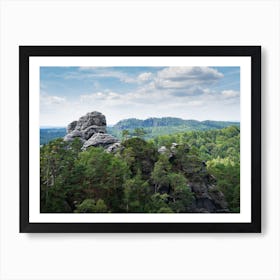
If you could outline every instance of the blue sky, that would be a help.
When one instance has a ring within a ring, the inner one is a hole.
[[[179,117],[184,119],[240,121],[240,67],[170,67],[165,67],[40,67],[40,126],[65,126],[70,122],[91,111],[99,111],[106,115],[107,124],[111,125],[122,119],[131,118],[137,118],[144,119],[150,117]]]

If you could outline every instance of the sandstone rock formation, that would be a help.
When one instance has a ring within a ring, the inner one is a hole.
[[[217,188],[216,183],[216,179],[211,175],[207,171],[205,162],[197,162],[193,163],[190,155],[190,162],[187,166],[183,167],[184,174],[188,180],[188,184],[194,196],[194,200],[189,210],[194,213],[224,213],[229,212],[225,198],[223,193]],[[160,147],[158,151],[160,154],[164,154],[168,156],[170,161],[174,161],[178,155],[178,151],[177,149],[179,145],[173,142],[170,148],[164,146]],[[183,152],[189,153],[189,149],[187,149]],[[168,189],[164,189],[163,192],[168,192]]]
[[[109,134],[103,133],[97,132],[99,133],[93,133],[91,137],[83,144],[83,149],[85,149],[91,146],[95,146],[96,147],[101,146],[105,148],[107,148],[114,144],[118,142],[118,140],[113,136]]]
[[[211,184],[205,177],[204,181],[198,182],[189,182],[189,186],[190,186],[193,193],[195,199],[192,206],[191,207],[192,212],[205,213],[221,213],[228,212],[227,205],[227,203],[223,194],[214,184]]]
[[[67,127],[67,133],[65,137],[64,136],[64,141],[68,142],[72,141],[76,138],[79,138],[83,144],[82,149],[86,149],[91,146],[98,147],[104,147],[110,151],[114,151],[119,143],[118,139],[111,135],[106,133],[106,119],[104,115],[99,112],[95,111],[88,113],[84,116],[80,117],[78,121],[74,121],[70,123]]]

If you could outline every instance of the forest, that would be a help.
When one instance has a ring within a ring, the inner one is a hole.
[[[78,138],[71,142],[65,142],[61,137],[42,144],[40,150],[40,212],[45,213],[166,213],[217,212],[235,213],[240,211],[240,127],[234,125],[223,128],[215,129],[187,131],[156,135],[151,138],[145,137],[149,132],[149,128],[139,128],[131,129],[121,128],[120,147],[116,152],[110,153],[103,147],[90,147],[85,150],[81,150],[82,144]]]
[[[128,130],[129,134],[131,135],[137,136],[137,132],[135,135],[135,129],[139,129],[143,128],[145,132],[144,139],[152,139],[158,136],[183,132],[190,131],[202,131],[215,129],[219,129],[230,126],[240,126],[239,122],[212,121],[185,120],[180,118],[168,117],[164,117],[162,118],[150,118],[143,120],[133,118],[122,120],[117,123],[113,126],[107,128],[108,132],[118,138],[121,138],[123,130]]]
[[[121,141],[123,130],[127,130],[131,136],[138,136],[134,134],[136,129],[143,128],[145,132],[144,139],[152,139],[158,136],[162,135],[171,134],[189,131],[202,131],[214,129],[219,129],[224,128],[230,126],[235,126],[239,127],[239,122],[212,121],[208,121],[186,120],[180,118],[168,117],[161,118],[150,118],[143,120],[132,118],[122,120],[111,126],[107,126],[107,131],[112,135],[120,139]],[[53,139],[57,138],[62,137],[66,134],[66,129],[61,127],[52,128],[48,128],[40,128],[40,145],[46,144]]]

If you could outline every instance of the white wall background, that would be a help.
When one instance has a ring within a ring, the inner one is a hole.
[[[279,63],[280,37],[279,26],[280,2],[276,0],[240,0],[148,1],[52,1],[0,0],[1,79],[0,83],[1,95],[0,103],[1,137],[0,242],[0,279],[26,279],[30,280],[51,279],[202,279],[275,279],[280,280],[280,244],[279,147]],[[19,220],[18,101],[18,45],[45,45],[230,45],[262,45],[263,49],[262,103],[263,145],[263,234],[19,234]]]

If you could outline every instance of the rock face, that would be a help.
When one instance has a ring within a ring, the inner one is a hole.
[[[161,146],[158,150],[159,153],[162,154],[168,155],[169,159],[175,156],[176,152],[177,152],[176,147],[177,149],[178,145],[177,143],[172,143],[171,147],[169,148],[171,149],[167,149],[165,146]]]
[[[114,137],[112,135],[101,133],[97,132],[99,133],[93,133],[91,137],[84,143],[83,148],[85,149],[91,146],[95,146],[96,147],[101,146],[105,148],[107,148],[112,145],[116,143],[118,140]]]
[[[185,176],[188,178],[188,184],[194,196],[194,201],[190,207],[189,211],[193,213],[225,213],[229,212],[226,201],[224,195],[216,186],[216,179],[206,171],[206,162],[197,162],[195,166],[191,164],[187,167],[183,168]],[[177,159],[178,153],[177,148],[179,145],[173,142],[170,148],[163,146],[159,148],[158,152],[161,154],[166,154],[171,162]],[[183,152],[187,153],[190,151],[187,149]],[[163,192],[169,192],[166,188]]]
[[[192,206],[191,207],[192,212],[205,213],[223,213],[228,212],[227,205],[225,198],[222,192],[218,190],[216,186],[212,184],[205,178],[205,180],[200,182],[189,182],[189,184],[194,195],[195,199]]]
[[[117,147],[109,147],[119,143],[118,139],[117,139],[111,135],[106,133],[106,119],[104,115],[99,112],[94,111],[89,113],[84,116],[80,117],[78,121],[74,121],[70,123],[67,127],[67,133],[65,137],[64,136],[64,141],[72,141],[76,138],[79,138],[83,144],[82,149],[86,149],[91,146],[98,147],[103,147],[112,151]]]
[[[118,143],[115,143],[109,146],[106,150],[107,152],[111,153],[115,153],[123,148],[121,144],[122,143],[116,142]]]

